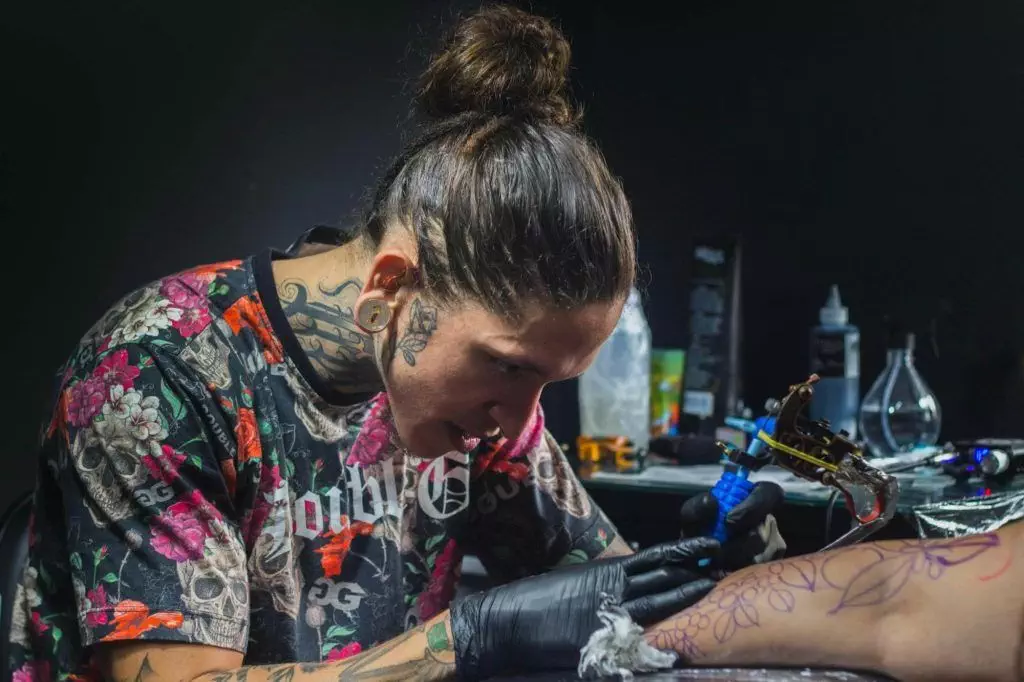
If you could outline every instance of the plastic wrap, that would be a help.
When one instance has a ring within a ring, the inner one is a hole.
[[[995,531],[1005,525],[1024,518],[1024,490],[1016,490],[979,497],[969,497],[913,507],[913,516],[919,538],[950,538]]]
[[[853,682],[893,682],[892,678],[874,673],[822,668],[766,668],[762,667],[740,668],[701,668],[697,667],[652,673],[640,673],[633,678],[638,682],[671,682],[675,681],[696,682]],[[541,673],[528,676],[495,678],[504,682],[580,682],[575,673],[564,672],[562,673]],[[619,680],[619,677],[604,677],[596,679],[605,680]]]
[[[766,668],[722,668],[708,669],[692,668],[638,676],[638,679],[665,682],[674,680],[701,681],[760,682],[882,682],[892,679],[887,677],[851,671],[801,668],[788,669]]]

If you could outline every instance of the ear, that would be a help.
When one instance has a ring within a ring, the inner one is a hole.
[[[370,266],[366,281],[354,305],[359,306],[363,300],[371,298],[385,301],[395,314],[400,303],[400,292],[404,289],[419,287],[418,269],[415,262],[402,251],[389,249],[376,254]]]

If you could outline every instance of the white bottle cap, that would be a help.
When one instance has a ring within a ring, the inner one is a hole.
[[[825,307],[820,309],[820,324],[823,326],[830,326],[834,327],[847,325],[849,317],[847,308],[842,305],[838,285],[832,285],[830,291],[829,297]]]

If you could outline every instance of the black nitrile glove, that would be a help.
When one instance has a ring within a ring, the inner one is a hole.
[[[781,487],[771,482],[761,482],[755,484],[749,496],[726,515],[728,539],[723,545],[719,561],[714,565],[725,570],[737,570],[755,563],[762,563],[781,558],[786,551],[786,544],[778,530],[773,512],[780,508],[783,502],[784,494]],[[680,512],[683,537],[697,537],[711,534],[717,522],[718,502],[709,491],[687,500],[683,505]]]
[[[461,680],[476,681],[502,674],[577,668],[581,650],[601,624],[597,616],[602,593],[609,595],[623,606],[638,625],[650,626],[697,602],[713,588],[715,582],[697,571],[700,559],[717,556],[719,544],[711,538],[693,538],[658,545],[629,556],[604,559],[557,569],[466,597],[451,608],[450,616],[455,648],[457,677]]]

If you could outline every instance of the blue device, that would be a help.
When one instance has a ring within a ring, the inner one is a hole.
[[[718,504],[718,518],[711,536],[720,542],[728,540],[726,528],[726,515],[748,497],[755,484],[748,480],[751,468],[737,461],[736,471],[725,471],[710,492]],[[753,437],[746,454],[750,458],[759,459],[766,445],[757,436],[762,431],[770,436],[774,433],[776,418],[771,415],[766,415],[752,422],[744,419],[726,418],[727,425],[743,430]]]

